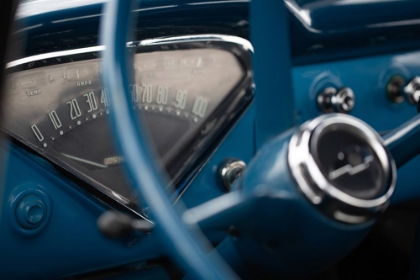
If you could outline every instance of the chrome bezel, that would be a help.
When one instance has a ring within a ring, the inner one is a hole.
[[[254,51],[252,44],[247,40],[237,36],[213,34],[201,34],[203,35],[180,36],[158,38],[127,42],[127,47],[138,47],[159,46],[171,44],[177,44],[186,43],[188,44],[200,42],[208,43],[208,44],[217,42],[230,43],[240,46],[244,51],[253,53]],[[100,52],[105,50],[105,46],[101,45],[102,46],[97,46],[61,51],[53,52],[31,56],[8,62],[6,65],[6,69],[38,62],[40,62],[39,68],[48,65],[56,65],[71,62],[66,60],[61,60],[64,57],[70,57],[82,54],[92,55],[94,53]],[[46,59],[54,59],[53,63],[47,64]],[[97,56],[86,57],[83,59],[93,58],[97,58]],[[30,67],[24,67],[24,69],[33,69],[34,66]],[[60,58],[60,60],[56,59]]]
[[[292,137],[289,144],[288,157],[288,162],[290,170],[299,188],[306,197],[311,203],[319,208],[329,216],[337,220],[348,223],[360,223],[368,221],[372,218],[379,212],[385,209],[395,188],[396,178],[396,169],[395,164],[390,154],[385,147],[382,138],[371,128],[365,123],[351,116],[340,114],[330,114],[328,115],[323,115],[302,125]],[[330,129],[333,126],[339,126],[354,133],[368,142],[378,157],[384,171],[384,177],[385,189],[384,194],[372,199],[365,199],[357,198],[338,189],[327,180],[321,171],[317,163],[318,154],[315,148],[320,134],[326,129]]]
[[[214,48],[228,51],[234,55],[244,70],[244,77],[226,98],[224,104],[215,111],[203,125],[204,126],[211,121],[217,119],[215,126],[217,130],[206,135],[197,137],[189,142],[189,147],[197,147],[195,153],[189,153],[188,157],[182,159],[185,167],[177,172],[172,172],[173,185],[179,185],[182,180],[191,180],[197,172],[220,143],[223,138],[252,101],[253,93],[251,58],[253,47],[248,40],[236,36],[213,34],[201,34],[203,35],[179,36],[159,38],[128,42],[127,47],[134,52],[142,52],[165,51],[185,49]],[[85,48],[53,52],[49,53],[36,55],[12,61],[6,64],[7,73],[10,73],[48,66],[92,59],[98,59],[100,52],[105,51],[105,46],[94,46]],[[50,161],[86,183],[85,189],[89,191],[93,188],[100,193],[136,215],[146,219],[147,215],[145,209],[140,209],[135,203],[102,184],[81,173],[65,162],[46,156],[42,149],[29,143],[14,133],[3,128],[11,136]],[[179,188],[184,188],[190,184],[184,184]],[[182,194],[183,190],[178,190],[178,195]]]

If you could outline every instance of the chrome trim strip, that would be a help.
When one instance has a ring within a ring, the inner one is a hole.
[[[181,5],[168,5],[166,6],[152,7],[146,8],[142,8],[133,10],[132,12],[138,12],[154,10],[158,10],[171,8],[175,8]]]
[[[84,19],[98,17],[102,16],[102,14],[93,14],[95,15],[90,15],[77,17],[67,18],[64,19],[51,21],[51,23],[55,24],[65,22],[71,21]]]
[[[214,41],[233,43],[239,45],[241,45],[244,49],[253,53],[254,49],[252,45],[248,40],[235,36],[228,35],[210,34],[203,35],[195,35],[181,36],[161,38],[152,39],[148,39],[140,41],[135,41],[127,43],[127,46],[131,47],[144,46],[150,46],[167,44],[174,43],[202,42],[209,41],[216,42]]]
[[[106,0],[59,0],[61,1],[53,0],[38,0],[19,4],[17,12],[15,17],[17,20],[37,15],[53,12],[60,11],[73,8],[78,8],[82,6],[95,5],[102,5],[106,3]],[[216,1],[198,2],[184,3],[176,5],[171,5],[156,7],[142,8],[133,10],[132,12],[140,12],[144,11],[164,9],[169,8],[174,8],[182,6],[209,5],[229,4],[242,3],[247,3],[251,0],[225,0],[223,1]],[[60,22],[67,20],[65,19]],[[42,9],[39,7],[42,6]]]
[[[127,42],[127,47],[150,46],[169,44],[178,43],[201,42],[210,41],[215,42],[224,42],[233,43],[241,46],[247,51],[254,52],[252,44],[247,40],[239,37],[227,35],[209,34],[204,35],[180,36],[163,38],[149,39],[138,41]],[[106,46],[95,46],[91,47],[55,52],[31,56],[16,60],[10,62],[6,64],[6,69],[18,66],[24,64],[37,61],[41,61],[47,59],[80,54],[86,53],[104,51]]]
[[[14,34],[18,34],[22,32],[29,31],[27,30],[32,30],[36,28],[42,27],[44,25],[42,24],[37,24],[32,26],[31,26],[20,29],[17,30],[12,33]]]
[[[27,57],[13,61],[10,62],[6,64],[6,69],[18,66],[24,64],[37,61],[41,61],[46,59],[55,58],[66,56],[70,56],[79,54],[95,52],[106,50],[104,46],[96,46],[94,47],[90,47],[78,49],[62,51],[54,52]]]
[[[50,12],[60,11],[73,8],[79,8],[83,6],[103,4],[107,2],[106,0],[62,0],[59,1],[55,0],[39,0],[37,1],[33,1],[19,4],[15,18],[17,20],[32,16],[49,13]],[[39,8],[42,6],[42,9]]]
[[[204,5],[221,4],[239,3],[248,3],[251,1],[249,0],[227,0],[223,1],[215,1],[201,2],[197,2],[187,3],[184,5]]]

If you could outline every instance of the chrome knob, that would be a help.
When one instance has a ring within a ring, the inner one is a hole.
[[[232,158],[233,159],[227,159],[224,161],[222,163],[219,167],[217,174],[218,179],[226,190],[230,191],[234,183],[240,176],[245,169],[246,168],[246,164],[242,161],[241,160]]]
[[[337,112],[340,113],[348,113],[354,108],[355,104],[355,98],[354,93],[351,88],[345,87],[338,89],[332,87],[328,87],[321,92],[318,96],[317,100],[320,110],[325,113]]]
[[[404,92],[410,104],[417,104],[420,99],[420,77],[414,77],[404,88]]]
[[[386,91],[388,99],[394,103],[398,104],[404,102],[405,99],[404,94],[404,88],[406,84],[406,80],[403,76],[399,75],[395,75],[391,77],[386,86]]]

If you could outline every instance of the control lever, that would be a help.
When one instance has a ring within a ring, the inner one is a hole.
[[[409,103],[412,104],[418,104],[420,99],[420,77],[415,76],[404,88],[404,92],[407,97]]]
[[[409,82],[406,82],[406,79],[400,75],[394,75],[389,81],[387,85],[387,93],[388,97],[392,102],[397,103],[402,103],[407,98],[408,103],[412,105],[416,105],[418,113],[420,110],[420,76],[413,77]]]
[[[419,114],[390,132],[384,135],[383,138],[385,144],[388,148],[392,155],[398,169],[400,167],[412,159],[420,153],[420,114]]]
[[[118,212],[114,211],[107,211],[99,217],[97,224],[99,228],[106,237],[113,238],[122,238],[127,236],[134,231],[138,231],[145,234],[149,234],[152,230],[155,224],[145,220],[133,219],[128,216]]]

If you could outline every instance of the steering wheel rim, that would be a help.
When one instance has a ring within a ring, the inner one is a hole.
[[[111,103],[114,107],[114,111],[110,115],[111,125],[117,145],[125,159],[127,174],[133,182],[140,198],[153,210],[151,216],[156,223],[155,232],[163,242],[166,250],[179,265],[184,268],[184,271],[196,279],[233,279],[238,278],[227,264],[216,254],[212,254],[211,261],[207,254],[211,248],[210,244],[205,239],[196,225],[187,225],[182,221],[181,216],[177,214],[166,191],[166,185],[159,171],[158,166],[150,149],[147,138],[143,135],[144,125],[138,122],[130,105],[129,78],[128,58],[126,52],[127,32],[129,28],[131,12],[134,1],[123,1],[113,0],[106,3],[105,14],[102,19],[101,28],[102,41],[106,48],[103,55],[103,80],[105,87],[109,92]]]

